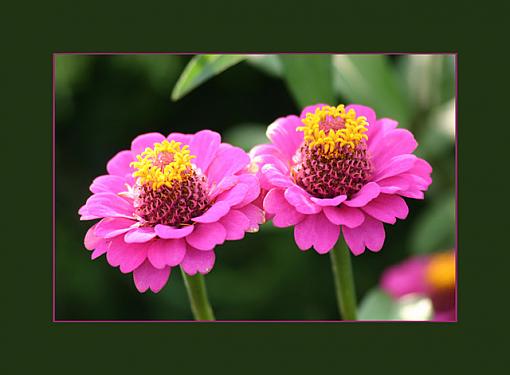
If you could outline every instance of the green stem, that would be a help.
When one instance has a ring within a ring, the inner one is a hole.
[[[204,276],[198,273],[193,276],[187,275],[181,268],[181,271],[188,295],[193,315],[196,320],[207,320],[211,321],[215,320],[214,314],[208,299]]]
[[[337,301],[340,313],[343,320],[356,320],[356,299],[352,268],[350,256],[350,252],[343,239],[340,238],[335,248],[330,251],[333,273],[335,284]]]

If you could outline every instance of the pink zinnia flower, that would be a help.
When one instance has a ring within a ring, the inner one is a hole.
[[[448,321],[455,320],[456,315],[455,306],[455,285],[456,287],[455,255],[453,251],[429,255],[415,256],[397,265],[390,267],[383,273],[380,284],[382,289],[395,299],[399,299],[406,296],[415,295],[427,296],[431,299],[434,310],[433,320],[440,321]]]
[[[248,171],[250,157],[241,149],[222,142],[219,133],[207,130],[192,134],[173,133],[166,137],[158,133],[147,133],[134,139],[129,150],[119,152],[107,164],[108,174],[97,177],[89,188],[93,194],[79,211],[82,220],[102,219],[89,229],[85,237],[85,247],[92,251],[92,260],[105,253],[108,263],[126,273],[132,272],[136,287],[141,293],[149,289],[156,293],[166,284],[172,267],[179,266],[189,275],[208,273],[213,267],[215,260],[214,248],[226,240],[238,240],[243,238],[246,232],[255,232],[263,221],[263,211],[251,203],[258,197],[260,189],[257,177]]]
[[[318,104],[304,109],[300,117],[292,115],[278,119],[268,127],[267,134],[272,144],[256,145],[251,152],[252,159],[259,167],[259,174],[262,190],[268,192],[263,201],[263,207],[275,226],[280,227],[294,226],[294,235],[297,246],[303,251],[312,247],[320,254],[329,252],[334,246],[342,232],[348,246],[355,255],[362,254],[366,248],[378,252],[383,246],[385,235],[383,223],[394,224],[397,218],[404,219],[408,214],[408,208],[403,198],[423,199],[425,191],[431,183],[430,176],[432,169],[428,163],[412,154],[418,145],[410,131],[397,128],[397,122],[388,118],[377,119],[374,111],[370,108],[358,105],[332,107],[324,104]]]

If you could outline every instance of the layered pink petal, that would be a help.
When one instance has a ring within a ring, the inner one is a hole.
[[[191,161],[197,166],[204,172],[205,172],[211,163],[215,156],[221,142],[221,137],[218,133],[208,130],[202,130],[204,131],[197,132],[192,138],[189,144],[190,153],[196,157],[196,158]]]
[[[194,231],[195,226],[192,225],[184,226],[180,228],[159,224],[157,224],[154,229],[156,234],[163,239],[177,239],[185,237]]]
[[[197,272],[202,274],[206,274],[211,271],[214,265],[215,261],[215,255],[214,251],[203,251],[197,250],[191,247],[188,247],[186,254],[180,265],[186,274],[191,275],[195,275]]]
[[[354,228],[350,228],[346,226],[342,227],[345,240],[354,255],[359,255],[365,251],[365,247],[375,252],[380,251],[384,243],[385,235],[383,224],[379,221],[367,216],[366,215],[364,222],[359,226]]]
[[[228,213],[230,209],[230,204],[224,201],[220,201],[215,203],[202,215],[192,219],[194,221],[200,223],[211,223],[217,221]]]
[[[373,182],[370,182],[362,187],[362,189],[355,194],[353,196],[351,199],[347,200],[342,204],[344,204],[350,207],[362,207],[375,198],[380,194],[380,188],[378,184]]]
[[[282,153],[287,160],[291,160],[303,141],[303,133],[296,130],[296,128],[303,125],[300,118],[291,114],[290,116],[279,118],[268,127],[266,134],[271,141]]]
[[[235,175],[230,175],[232,176],[227,176],[222,179],[218,184],[215,184],[210,187],[209,196],[211,200],[215,199],[218,195],[228,190],[229,190],[237,184],[239,180],[239,176]]]
[[[249,225],[248,232],[258,232],[260,224],[264,223],[265,219],[264,211],[255,205],[253,204],[249,204],[239,209],[239,211],[243,213],[248,219],[250,224]]]
[[[375,127],[376,125],[376,116],[375,111],[371,108],[366,106],[353,104],[354,105],[349,105],[345,107],[346,112],[347,112],[352,109],[356,112],[356,116],[359,117],[359,116],[363,116],[367,119],[368,125],[368,129],[370,129],[370,127]]]
[[[311,197],[311,200],[316,204],[322,207],[326,207],[330,206],[335,207],[347,199],[347,195],[339,195],[339,196],[332,198],[321,198]]]
[[[150,227],[139,227],[141,228],[136,228],[131,230],[125,234],[124,239],[125,243],[145,243],[156,237],[156,234],[154,228]]]
[[[105,193],[98,193],[91,196],[86,202],[88,214],[99,217],[122,217],[131,218],[134,211],[133,206],[125,199],[113,193],[103,192]]]
[[[387,162],[385,166],[378,170],[377,170],[373,177],[373,181],[378,181],[390,177],[395,176],[408,171],[413,167],[417,159],[416,155],[410,154],[406,154],[393,157],[392,159]]]
[[[134,282],[138,291],[142,293],[149,289],[155,293],[159,292],[166,283],[170,274],[171,267],[166,267],[162,269],[158,269],[152,266],[149,261],[145,261],[141,266],[134,270],[133,275]]]
[[[226,240],[239,240],[243,238],[245,234],[250,228],[250,221],[248,217],[238,210],[231,210],[228,214],[221,218],[220,221],[221,225],[225,228],[226,232]]]
[[[167,138],[168,141],[173,141],[182,143],[180,144],[182,145],[189,145],[193,136],[192,134],[186,134],[175,132],[176,133],[171,133]]]
[[[219,183],[224,177],[235,174],[247,166],[250,162],[248,154],[243,150],[237,147],[232,146],[228,144],[222,143],[219,147],[216,154],[207,171],[208,180],[211,185]]]
[[[93,260],[97,258],[106,253],[109,249],[110,245],[110,241],[104,240],[103,240],[97,244],[94,250],[91,255],[91,259]]]
[[[148,245],[144,244],[126,244],[121,235],[112,240],[107,252],[107,259],[109,264],[114,267],[120,266],[121,272],[126,273],[131,272],[143,263],[147,256]]]
[[[399,196],[395,195],[381,194],[375,199],[368,203],[366,206],[362,207],[362,210],[374,218],[386,223],[393,224],[396,222],[396,218],[403,219],[407,217],[409,211],[404,199]]]
[[[333,224],[325,217],[323,213],[312,215],[306,215],[305,219],[304,219],[294,227],[294,235],[296,243],[301,250],[306,250],[313,246],[316,251],[320,254],[328,253],[333,248],[337,241],[340,233],[340,226]]]
[[[357,208],[353,208],[343,205],[339,207],[324,207],[323,211],[328,220],[337,225],[344,225],[350,228],[354,228],[362,224],[364,220],[365,216],[361,210]]]
[[[125,178],[120,176],[114,175],[103,175],[95,178],[90,187],[90,191],[94,193],[106,192],[110,192],[116,194],[127,190]]]
[[[281,187],[285,188],[294,185],[288,173],[284,173],[279,169],[278,169],[271,164],[267,164],[262,167],[261,172],[267,182],[270,187]]]
[[[287,202],[281,189],[274,188],[268,192],[264,199],[263,205],[267,213],[275,215],[272,220],[274,225],[277,227],[286,227],[294,225],[298,223],[304,219],[305,215],[299,212],[291,205]]]
[[[309,106],[308,106],[303,109],[300,115],[300,119],[302,119],[306,118],[306,114],[309,113],[315,113],[315,111],[319,108],[321,108],[328,105],[326,104],[317,104]]]
[[[97,224],[96,224],[91,227],[90,227],[85,236],[84,241],[84,245],[87,250],[93,250],[102,239],[102,238],[95,235],[95,230],[97,226]]]
[[[294,185],[285,190],[284,196],[288,203],[295,207],[297,211],[303,214],[315,214],[320,212],[321,208],[310,200],[310,195],[300,188]]]
[[[156,268],[162,269],[168,266],[172,267],[180,264],[184,258],[187,250],[185,239],[173,239],[169,240],[159,239],[152,242],[149,247],[147,256],[152,265]]]
[[[405,129],[394,129],[385,134],[384,138],[384,142],[380,142],[377,146],[370,149],[371,160],[376,170],[383,168],[393,157],[400,155],[412,153],[417,147],[417,143],[412,133]]]
[[[95,234],[100,237],[107,238],[112,238],[127,232],[139,223],[137,221],[125,218],[105,218],[98,222],[95,226]]]
[[[153,148],[155,143],[160,143],[166,139],[162,134],[154,132],[155,133],[149,133],[143,134],[137,137],[132,141],[131,146],[131,150],[134,156],[141,154],[147,148]]]
[[[234,206],[242,202],[250,189],[249,185],[243,184],[237,184],[231,189],[221,194],[217,198],[217,202],[224,202],[230,206]]]
[[[216,222],[215,223],[203,224],[196,224],[195,230],[189,235],[186,238],[187,243],[196,249],[206,251],[214,249],[215,246],[223,243],[226,239],[227,233],[224,227],[220,223]]]
[[[131,151],[127,150],[123,150],[116,154],[107,164],[107,170],[110,175],[115,175],[119,176],[124,177],[133,173],[134,169],[130,167],[130,163],[134,161],[135,159]]]
[[[80,220],[92,220],[100,218],[101,217],[89,214],[88,208],[86,204],[79,208],[78,212],[80,216]]]
[[[256,200],[260,193],[260,186],[259,181],[255,175],[249,174],[244,174],[239,177],[239,183],[247,185],[248,189],[242,201],[234,205],[233,204],[233,208],[239,208],[244,206]]]

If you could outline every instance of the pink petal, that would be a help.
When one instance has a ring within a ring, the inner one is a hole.
[[[101,240],[103,241],[99,242],[94,250],[91,255],[91,259],[93,260],[108,252],[107,251],[109,250],[110,242],[111,241]]]
[[[80,220],[92,220],[97,219],[100,217],[93,215],[91,215],[89,214],[87,205],[86,204],[79,208],[78,214],[80,215]]]
[[[417,293],[428,294],[430,291],[426,282],[426,270],[429,262],[428,257],[420,256],[418,257],[411,258],[401,263],[387,269],[382,275],[380,285],[382,289],[395,298],[399,298],[408,294]]]
[[[214,266],[215,260],[215,255],[214,251],[200,251],[195,249],[189,246],[184,258],[181,263],[181,268],[189,275],[193,276],[198,272],[202,274],[206,274],[210,272]]]
[[[224,227],[220,223],[216,222],[215,223],[203,224],[196,224],[195,231],[186,237],[186,242],[196,249],[206,251],[214,249],[215,245],[221,244],[225,241],[227,233]]]
[[[168,226],[167,225],[157,224],[154,229],[156,233],[160,238],[167,239],[176,239],[185,237],[191,233],[194,229],[194,225],[184,226],[180,228]]]
[[[321,198],[312,197],[310,198],[313,202],[322,207],[326,207],[331,206],[335,207],[347,199],[347,195],[339,195],[339,196],[332,198],[325,198],[321,199]]]
[[[354,194],[353,198],[344,202],[344,204],[350,207],[361,207],[365,205],[380,194],[380,188],[377,183],[371,182],[363,186],[361,190]]]
[[[257,157],[260,156],[271,156],[275,159],[280,160],[284,160],[284,156],[281,152],[275,145],[271,144],[262,144],[254,146],[251,150],[250,149],[249,155],[252,160]]]
[[[368,124],[367,130],[368,129],[372,126],[376,126],[376,116],[375,111],[371,108],[366,106],[353,104],[345,107],[346,112],[347,112],[351,109],[353,109],[356,113],[356,117],[362,116],[366,117]]]
[[[290,116],[279,118],[269,126],[266,132],[266,135],[271,141],[282,153],[288,160],[291,160],[297,150],[303,142],[303,132],[299,132],[296,128],[303,125],[300,119],[297,116],[291,115]]]
[[[180,264],[185,256],[187,249],[185,240],[181,239],[172,239],[170,240],[158,239],[150,243],[147,256],[152,265],[158,269],[162,269],[168,266],[172,267]]]
[[[209,223],[217,221],[228,213],[230,209],[230,204],[224,201],[220,201],[215,203],[202,215],[192,219],[194,221],[200,223]]]
[[[119,176],[124,177],[133,173],[134,169],[129,164],[135,160],[132,153],[128,150],[124,150],[116,154],[107,164],[107,170],[110,175],[115,175]]]
[[[380,187],[381,193],[389,193],[391,194],[399,191],[408,189],[409,185],[414,180],[405,176],[405,173],[400,175],[386,178],[377,182]]]
[[[116,194],[127,190],[125,178],[120,176],[112,175],[103,175],[95,178],[90,187],[90,191],[94,193],[106,192],[110,192]]]
[[[259,229],[259,224],[264,223],[265,219],[264,211],[258,207],[253,204],[249,204],[239,209],[249,220],[250,224],[247,232],[257,232]]]
[[[222,143],[219,147],[215,158],[210,164],[206,174],[207,174],[210,185],[219,183],[223,178],[234,174],[245,168],[250,163],[250,159],[247,153],[243,150],[237,147],[232,146],[228,144]]]
[[[234,205],[233,204],[233,208],[239,208],[244,206],[252,202],[257,199],[260,193],[260,186],[258,178],[254,175],[250,174],[244,174],[239,176],[239,184],[245,184],[248,188],[248,189],[242,201]]]
[[[293,183],[291,179],[288,174],[283,174],[280,170],[276,168],[271,164],[267,164],[262,167],[261,172],[264,177],[270,185],[270,187],[283,187],[285,188],[291,186]]]
[[[323,211],[325,215],[333,224],[340,225],[345,225],[350,228],[354,228],[362,224],[364,220],[365,216],[359,209],[343,205],[339,207],[324,207]]]
[[[155,143],[159,143],[166,139],[162,134],[154,132],[155,133],[148,133],[140,135],[133,140],[131,144],[131,150],[134,155],[138,155],[142,153],[147,148],[153,148]]]
[[[412,153],[417,147],[417,143],[412,133],[405,129],[394,129],[385,134],[382,142],[378,143],[378,147],[369,148],[375,170],[383,168],[394,156]]]
[[[175,132],[173,133],[171,133],[167,138],[168,141],[171,141],[180,142],[182,147],[182,145],[189,145],[193,136],[192,134],[187,134]]]
[[[115,194],[106,192],[102,193],[98,193],[91,196],[86,202],[88,214],[100,217],[124,217],[131,218],[134,210],[133,206],[125,199]]]
[[[293,185],[286,189],[284,193],[284,196],[288,203],[295,207],[298,212],[305,214],[314,214],[320,212],[321,208],[310,200],[309,194],[297,186]]]
[[[274,226],[282,228],[294,225],[300,222],[304,219],[305,215],[300,213],[292,206],[288,203],[284,196],[283,190],[275,188],[268,192],[264,200],[264,209],[269,213],[275,215],[272,220]]]
[[[136,287],[139,292],[143,293],[149,289],[155,293],[159,292],[167,282],[169,277],[171,268],[169,267],[160,270],[152,266],[148,260],[139,267],[133,272],[133,277]]]
[[[85,236],[84,241],[84,245],[87,250],[94,250],[98,243],[102,241],[102,238],[96,236],[95,234],[95,230],[97,226],[97,224],[96,224],[91,227],[90,227]]]
[[[221,137],[218,133],[208,130],[204,130],[197,133],[192,137],[189,147],[191,155],[195,155],[197,157],[191,161],[192,163],[199,167],[203,172],[205,172],[214,158],[221,142]]]
[[[302,250],[308,250],[312,245],[319,254],[324,254],[328,252],[333,248],[337,241],[340,233],[340,226],[333,224],[325,217],[323,213],[320,213],[315,215],[307,215],[304,220],[297,224],[294,229],[294,236],[298,247]]]
[[[350,228],[343,226],[342,228],[345,240],[354,255],[359,255],[364,252],[365,246],[374,252],[380,251],[384,243],[385,235],[383,224],[379,221],[366,216],[363,224],[355,228]]]
[[[301,120],[302,119],[306,118],[306,114],[309,113],[315,113],[316,109],[321,108],[325,106],[329,106],[326,104],[316,104],[314,105],[308,106],[303,109],[300,115]]]
[[[408,171],[413,167],[417,159],[416,155],[410,154],[401,155],[394,157],[386,163],[386,165],[376,172],[373,178],[374,181],[378,181],[390,177],[395,176]]]
[[[131,272],[143,263],[147,256],[147,252],[148,248],[147,244],[126,244],[121,235],[111,240],[107,253],[107,260],[110,265],[114,267],[120,266],[121,273],[127,273]]]
[[[235,175],[231,175],[231,176],[224,177],[218,184],[214,184],[210,189],[209,194],[209,198],[212,200],[218,196],[220,194],[232,188],[237,184],[239,180],[239,176]]]
[[[384,137],[385,134],[398,126],[398,122],[391,119],[384,118],[377,120],[375,124],[371,124],[368,128],[367,134],[368,138],[368,147],[370,150],[377,146],[378,143],[383,143]]]
[[[124,218],[103,218],[100,222],[96,224],[95,234],[100,237],[107,238],[112,238],[127,232],[132,229],[137,222],[133,220]]]
[[[156,237],[156,234],[153,227],[142,227],[141,228],[137,228],[133,229],[127,233],[126,233],[124,237],[124,241],[127,243],[145,243]]]
[[[394,195],[382,194],[362,208],[364,212],[376,219],[386,223],[393,224],[396,222],[396,218],[404,219],[407,217],[409,210],[404,200],[400,196]]]
[[[241,212],[237,210],[232,210],[220,220],[221,225],[225,228],[226,232],[226,240],[239,240],[243,238],[245,234],[245,232],[249,230],[250,226],[250,221],[246,215]]]
[[[223,202],[229,205],[229,206],[233,206],[238,204],[242,202],[248,193],[250,189],[248,185],[240,183],[236,185],[231,189],[219,195],[216,200],[218,202]]]

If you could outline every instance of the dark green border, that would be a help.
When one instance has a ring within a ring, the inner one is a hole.
[[[6,348],[0,367],[3,373],[23,373],[32,370],[65,370],[71,373],[142,371],[189,372],[220,370],[286,372],[341,372],[353,370],[362,373],[390,368],[394,373],[452,372],[464,366],[495,374],[508,345],[496,341],[505,338],[507,310],[497,302],[507,297],[497,289],[507,283],[508,246],[498,247],[494,234],[503,232],[509,219],[491,214],[486,207],[499,205],[507,187],[499,181],[506,172],[495,165],[505,149],[505,137],[489,130],[505,124],[503,98],[509,97],[502,78],[507,69],[499,50],[504,44],[497,39],[506,34],[506,20],[496,20],[505,10],[498,11],[486,4],[461,10],[444,2],[428,2],[418,5],[410,2],[394,5],[384,2],[375,7],[365,2],[325,4],[314,2],[298,8],[295,2],[270,4],[233,2],[220,6],[216,1],[201,5],[189,3],[188,7],[170,2],[165,6],[139,3],[132,10],[124,3],[79,4],[70,1],[54,6],[45,3],[24,4],[7,15],[1,26],[9,52],[3,54],[4,94],[8,103],[4,117],[3,136],[6,154],[25,168],[14,168],[4,186],[15,191],[18,198],[4,197],[9,220],[4,247],[4,312],[9,312],[2,337]],[[182,52],[205,51],[300,52],[365,52],[369,51],[458,52],[459,72],[459,272],[459,324],[368,323],[280,324],[140,324],[56,324],[51,322],[51,232],[51,133],[52,109],[51,70],[52,52],[157,51]],[[495,81],[501,85],[495,91],[487,85]],[[482,157],[488,154],[494,159],[488,165]],[[24,229],[17,234],[11,228]]]

